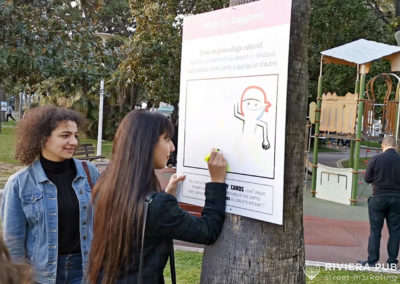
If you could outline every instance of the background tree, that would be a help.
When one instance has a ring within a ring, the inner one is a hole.
[[[67,1],[10,1],[11,3],[3,2],[0,14],[1,34],[1,48],[2,52],[1,77],[2,81],[8,80],[10,84],[24,89],[28,91],[37,92],[46,95],[46,91],[41,84],[47,80],[53,80],[52,87],[67,96],[75,91],[78,87],[87,92],[92,79],[97,79],[101,72],[101,61],[97,60],[95,46],[99,40],[95,37],[93,28],[89,21],[85,21],[80,10],[71,6]]]
[[[0,83],[10,95],[24,91],[29,94],[34,93],[42,97],[43,101],[61,105],[72,106],[85,113],[91,122],[89,126],[97,126],[97,104],[100,78],[105,78],[108,83],[110,76],[117,68],[124,54],[120,51],[125,39],[134,32],[134,21],[130,14],[127,0],[101,1],[83,1],[77,2],[61,0],[46,1],[42,0],[20,1],[8,1],[0,0],[0,57]],[[106,32],[116,35],[104,45],[101,38],[97,36],[97,32]],[[118,90],[107,84],[109,91],[113,92]],[[117,95],[111,93],[111,99]],[[106,107],[110,108],[110,104],[106,103]],[[93,127],[92,132],[97,130]]]
[[[201,283],[207,284],[240,283],[244,284],[273,283],[304,283],[304,258],[303,211],[303,175],[304,161],[303,157],[304,145],[305,115],[308,77],[307,70],[307,40],[310,5],[309,1],[299,0],[292,0],[292,7],[289,64],[289,75],[287,95],[286,139],[285,152],[284,203],[283,226],[263,222],[235,215],[227,214],[222,233],[215,245],[206,248],[203,260]],[[252,1],[232,1],[231,5]]]
[[[157,106],[160,101],[164,101],[177,106],[179,95],[180,65],[181,57],[182,27],[183,15],[195,14],[220,8],[227,6],[229,0],[202,0],[198,1],[192,0],[169,0],[165,1],[143,0],[129,0],[132,15],[136,21],[136,27],[135,36],[131,38],[127,49],[128,57],[124,60],[120,66],[118,79],[122,84],[133,85],[142,95],[142,99],[148,102],[150,106]]]

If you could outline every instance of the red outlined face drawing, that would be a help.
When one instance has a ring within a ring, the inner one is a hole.
[[[270,148],[270,144],[268,138],[268,125],[266,121],[262,120],[264,114],[268,111],[272,104],[267,100],[267,96],[265,91],[261,87],[255,86],[249,86],[242,92],[239,103],[238,105],[234,104],[234,117],[240,119],[243,123],[243,135],[255,135],[258,127],[262,128],[263,136],[262,134],[263,140],[261,145],[264,150],[268,150]]]
[[[245,116],[244,112],[244,108],[248,108],[251,111],[256,111],[261,110],[261,106],[263,108],[265,112],[269,112],[268,111],[271,106],[271,103],[267,100],[267,96],[264,90],[261,88],[257,86],[248,86],[243,92],[241,96],[240,105],[240,114]]]

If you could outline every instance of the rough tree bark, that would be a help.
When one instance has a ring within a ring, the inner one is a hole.
[[[5,119],[5,112],[4,112],[0,110],[0,134],[2,131],[2,121],[6,120]],[[3,101],[5,101],[5,95],[3,90],[0,86],[0,102]]]
[[[292,0],[291,33],[290,39],[289,74],[287,97],[286,142],[284,186],[284,213],[283,226],[263,222],[243,217],[228,214],[221,235],[215,245],[206,248],[203,260],[201,280],[201,284],[217,284],[234,283],[247,284],[270,283],[305,283],[305,278],[303,270],[305,263],[303,224],[303,210],[304,138],[308,79],[307,66],[307,46],[310,0]],[[230,0],[230,6],[254,1],[244,0]]]

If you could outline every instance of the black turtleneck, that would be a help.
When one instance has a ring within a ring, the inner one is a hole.
[[[58,255],[77,253],[81,252],[80,242],[79,217],[79,202],[72,187],[72,182],[76,175],[76,168],[73,159],[65,160],[61,162],[56,162],[50,161],[41,156],[40,161],[48,178],[54,183],[57,189],[58,217]]]

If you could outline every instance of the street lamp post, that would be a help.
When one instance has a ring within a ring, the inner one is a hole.
[[[102,152],[102,136],[103,120],[103,116],[104,96],[104,79],[101,79],[100,84],[100,89],[99,108],[98,128],[97,147],[97,152],[96,154],[97,156],[101,156]]]
[[[99,105],[99,110],[98,127],[97,148],[96,154],[97,156],[101,156],[102,152],[102,137],[103,121],[103,117],[104,97],[104,78],[102,78],[100,82]],[[106,45],[106,40],[112,37],[113,36],[112,34],[104,33],[96,33],[97,36],[101,37],[104,48]]]

